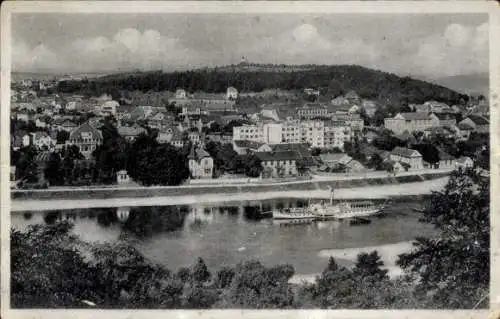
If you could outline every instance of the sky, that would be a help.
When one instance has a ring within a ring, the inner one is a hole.
[[[243,57],[254,63],[315,64],[356,64],[402,75],[410,75],[435,79],[450,76],[488,72],[489,51],[488,16],[484,14],[269,14],[119,14],[17,13],[12,15],[12,70],[19,72],[55,72],[59,73],[88,72],[110,72],[135,69],[148,70],[174,70],[239,63]]]

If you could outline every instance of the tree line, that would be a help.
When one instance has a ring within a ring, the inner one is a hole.
[[[398,264],[404,271],[404,276],[390,278],[377,251],[358,255],[353,267],[341,266],[331,257],[323,272],[311,283],[290,284],[289,280],[294,274],[294,267],[286,264],[269,267],[256,260],[250,260],[212,270],[200,258],[191,266],[172,271],[149,261],[136,249],[125,242],[111,243],[88,243],[72,234],[70,222],[58,222],[48,225],[33,225],[22,231],[11,229],[11,303],[14,308],[186,308],[278,308],[283,309],[306,308],[342,309],[421,308],[459,309],[488,308],[489,266],[489,183],[474,170],[454,171],[443,191],[432,193],[429,207],[422,216],[422,222],[431,223],[441,231],[434,238],[417,238],[412,251],[399,256]]]
[[[97,96],[103,93],[115,93],[121,90],[130,91],[174,91],[179,88],[192,92],[202,91],[220,93],[225,91],[227,87],[232,86],[236,88],[241,92],[260,92],[267,89],[300,90],[311,87],[320,88],[333,98],[352,90],[356,91],[362,98],[372,99],[385,104],[406,105],[410,103],[422,103],[428,100],[435,100],[451,104],[458,104],[468,100],[468,96],[456,92],[444,87],[408,77],[403,78],[393,74],[354,65],[339,65],[337,66],[317,66],[302,70],[296,70],[289,72],[267,70],[263,71],[251,71],[215,69],[205,69],[176,72],[164,72],[160,71],[119,74],[93,79],[59,81],[57,91],[64,93],[79,93],[91,96]]]

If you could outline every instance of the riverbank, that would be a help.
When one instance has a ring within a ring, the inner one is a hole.
[[[357,248],[335,249],[326,249],[322,250],[318,253],[318,257],[323,261],[322,263],[326,265],[329,257],[333,257],[340,264],[344,266],[352,266],[356,261],[358,255],[362,253],[370,253],[376,250],[384,263],[384,269],[388,270],[389,277],[393,279],[403,274],[403,270],[399,266],[395,265],[399,255],[405,253],[409,252],[413,249],[412,241],[407,241],[403,242],[376,246],[370,246]],[[316,277],[320,275],[318,272],[314,274],[297,274],[292,277],[289,282],[295,284],[299,284],[303,282],[313,283],[315,281]]]
[[[315,179],[277,183],[246,184],[224,185],[200,185],[168,186],[146,187],[125,187],[77,188],[55,188],[32,190],[11,190],[11,198],[14,200],[67,200],[96,199],[158,197],[181,196],[196,196],[213,193],[218,194],[235,194],[246,193],[288,191],[315,191],[328,189],[328,186],[338,189],[356,188],[372,186],[395,185],[433,180],[448,176],[450,172],[435,172],[410,175],[375,177],[357,178],[347,179],[319,180]]]
[[[266,200],[280,198],[329,198],[330,192],[326,189],[332,183],[316,184],[305,192],[301,190],[295,190],[286,186],[278,186],[262,189],[250,189],[230,188],[226,189],[212,188],[192,195],[179,195],[183,193],[177,191],[178,195],[145,197],[133,192],[127,197],[111,196],[103,199],[98,191],[95,198],[86,196],[75,196],[81,193],[77,192],[65,199],[57,198],[32,199],[18,198],[11,199],[11,212],[33,210],[56,210],[83,208],[98,208],[132,206],[154,206],[177,205],[186,205],[200,203],[215,203],[233,201]],[[384,185],[342,188],[335,187],[335,198],[340,199],[375,199],[423,196],[442,189],[448,181],[448,177],[443,177],[424,181],[405,183],[397,183],[390,185]]]

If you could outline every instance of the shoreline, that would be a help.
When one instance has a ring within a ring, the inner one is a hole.
[[[333,257],[336,261],[341,260],[348,260],[350,264],[354,265],[358,254],[363,253],[369,253],[376,250],[385,264],[381,268],[388,270],[388,275],[392,280],[403,274],[402,268],[396,265],[397,258],[400,254],[409,252],[412,250],[414,241],[404,241],[396,243],[374,246],[369,246],[352,248],[336,249],[324,249],[318,252],[317,257],[323,262],[326,268],[328,258]],[[314,283],[316,276],[320,276],[322,273],[312,273],[310,274],[295,274],[288,282],[292,284],[299,284],[303,282],[310,283]]]
[[[281,198],[330,198],[330,192],[324,189],[306,190],[286,190],[263,190],[251,192],[240,190],[236,192],[203,193],[196,195],[157,196],[145,197],[136,196],[107,198],[59,199],[11,199],[11,212],[18,212],[34,210],[38,211],[75,209],[82,208],[102,208],[136,206],[151,206],[184,205],[203,203],[207,204],[234,201],[267,200]],[[410,183],[335,189],[335,199],[353,200],[364,199],[370,200],[390,198],[408,197],[427,195],[444,187],[448,180],[448,176],[419,182]]]

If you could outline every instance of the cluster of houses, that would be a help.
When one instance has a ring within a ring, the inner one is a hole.
[[[43,151],[56,151],[67,145],[76,145],[84,156],[89,160],[93,151],[104,142],[101,129],[105,116],[113,116],[116,120],[118,134],[131,142],[150,128],[157,130],[157,142],[182,147],[189,142],[194,145],[187,161],[193,178],[212,178],[214,166],[213,160],[204,148],[205,143],[211,141],[230,144],[238,154],[254,154],[261,160],[264,178],[300,176],[302,167],[316,167],[320,172],[341,165],[351,171],[363,171],[363,165],[344,153],[344,144],[362,138],[370,144],[377,134],[372,126],[368,131],[360,114],[362,109],[369,118],[374,115],[378,106],[375,102],[360,98],[353,90],[326,103],[312,103],[304,101],[292,105],[281,102],[262,103],[257,112],[248,113],[238,109],[238,98],[252,94],[239,92],[235,87],[228,87],[225,94],[198,93],[191,94],[180,88],[169,96],[168,103],[178,110],[177,115],[165,107],[120,103],[108,95],[88,98],[78,95],[37,97],[36,92],[27,95],[14,92],[11,104],[11,119],[34,124],[37,132],[15,131],[12,135],[12,148],[17,149],[32,145]],[[457,106],[450,107],[442,103],[430,101],[420,105],[410,105],[414,112],[400,113],[384,120],[384,128],[398,136],[421,132],[426,136],[439,133],[461,140],[467,140],[472,132],[489,133],[488,113],[466,110]],[[385,160],[392,162],[397,169],[420,169],[429,167],[418,151],[399,147],[389,152],[373,150],[373,145],[363,150],[370,156],[376,152]],[[470,159],[455,159],[446,154],[440,154],[439,167],[472,166]],[[305,95],[320,96],[319,89],[304,89]],[[323,149],[321,156],[311,156],[311,148]],[[126,172],[119,172],[118,181],[128,181]],[[65,139],[57,137],[63,131],[68,133]],[[221,129],[232,123],[232,131]],[[457,122],[458,115],[464,118]]]

